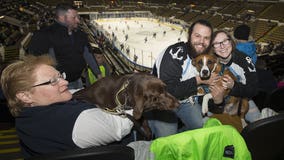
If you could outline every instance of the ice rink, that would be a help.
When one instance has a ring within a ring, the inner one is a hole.
[[[99,27],[105,34],[122,53],[132,61],[136,63],[147,67],[152,68],[156,57],[165,49],[170,45],[175,43],[179,41],[187,41],[187,31],[182,28],[182,26],[170,23],[160,22],[156,19],[142,18],[111,18],[105,19],[95,20]]]

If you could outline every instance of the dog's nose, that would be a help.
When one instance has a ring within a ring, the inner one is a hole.
[[[208,70],[203,70],[202,73],[204,75],[208,75]]]

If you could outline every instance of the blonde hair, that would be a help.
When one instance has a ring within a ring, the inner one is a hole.
[[[9,109],[11,113],[14,117],[18,116],[19,114],[22,109],[26,104],[17,98],[16,95],[18,92],[31,90],[31,85],[36,81],[35,78],[34,73],[38,66],[43,64],[53,66],[53,68],[56,64],[55,60],[48,55],[35,56],[31,55],[26,55],[22,60],[18,60],[13,63],[12,63],[5,68],[2,73],[1,78],[1,86],[5,97],[6,97],[8,104]]]

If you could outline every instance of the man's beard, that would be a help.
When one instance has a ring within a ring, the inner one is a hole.
[[[198,55],[205,53],[209,53],[210,47],[203,46],[205,45],[203,44],[201,45],[205,48],[202,52],[196,51],[196,50],[193,44],[189,41],[188,40],[189,49],[189,53],[188,53],[190,57],[190,58],[194,58]]]

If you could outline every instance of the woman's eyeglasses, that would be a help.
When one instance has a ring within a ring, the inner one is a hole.
[[[229,37],[228,39],[226,39],[221,42],[219,42],[213,43],[213,47],[216,48],[222,47],[221,46],[221,45],[225,46],[223,45],[228,45],[230,41]]]
[[[46,82],[42,83],[32,86],[33,87],[41,86],[44,85],[49,85],[49,84],[53,86],[59,83],[60,79],[66,79],[66,75],[64,71],[63,73],[58,75],[58,76],[53,78]]]

